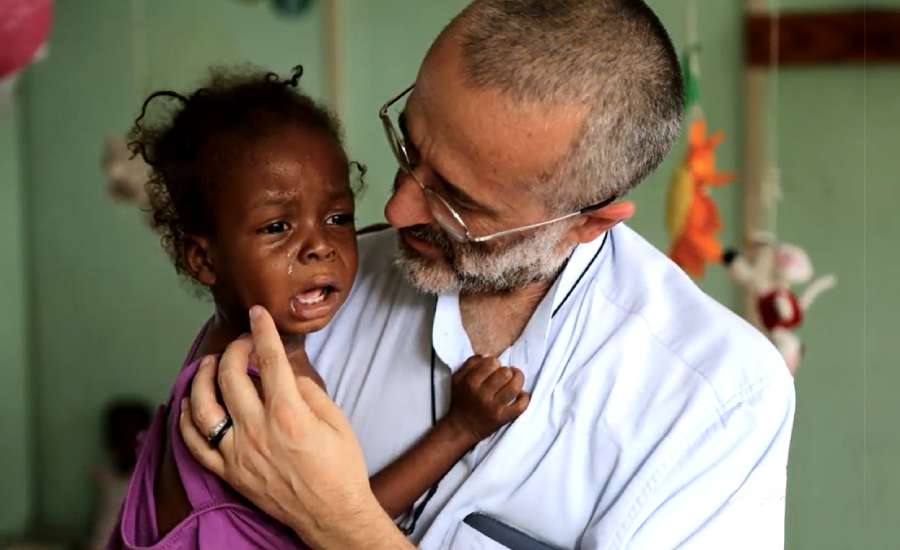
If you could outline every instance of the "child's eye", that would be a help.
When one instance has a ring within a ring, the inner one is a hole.
[[[278,221],[277,222],[273,222],[267,225],[261,229],[261,233],[266,234],[277,234],[285,232],[289,229],[289,225],[286,222]]]
[[[355,221],[353,213],[343,213],[331,215],[326,218],[326,224],[331,225],[352,225]]]

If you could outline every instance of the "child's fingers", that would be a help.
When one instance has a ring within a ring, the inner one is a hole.
[[[512,376],[508,382],[499,390],[495,394],[494,401],[504,405],[508,405],[512,403],[522,391],[524,384],[524,374],[518,369],[511,367]]]
[[[475,355],[468,358],[459,369],[454,372],[451,378],[451,382],[456,382],[466,377],[471,370],[475,368],[483,362],[484,358],[479,355]]]
[[[500,368],[500,363],[495,357],[480,357],[475,365],[471,366],[466,376],[464,377],[466,385],[473,389],[478,389],[493,372]]]
[[[225,464],[223,456],[209,445],[205,436],[201,434],[194,422],[191,407],[187,399],[183,399],[179,413],[179,426],[183,440],[190,453],[199,463],[221,478],[225,472]],[[226,433],[226,438],[230,435]]]
[[[295,392],[295,379],[280,336],[269,312],[261,306],[253,306],[250,310],[250,318],[253,346],[257,359],[263,388],[264,399],[268,402],[276,392],[291,392],[295,395],[300,395]]]
[[[510,368],[501,367],[491,373],[481,386],[482,394],[489,399],[493,400],[499,390],[505,386],[513,377],[513,372]]]
[[[510,415],[509,419],[510,421],[521,415],[527,408],[530,403],[531,395],[523,391],[507,409],[507,414]]]

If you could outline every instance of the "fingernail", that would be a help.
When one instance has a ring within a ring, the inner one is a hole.
[[[187,405],[187,398],[182,398],[180,401],[180,408],[182,413],[186,411]]]
[[[202,358],[200,366],[203,367],[207,367],[211,364],[213,360],[212,356],[206,355],[208,356],[206,356]]]
[[[251,323],[252,323],[258,319],[261,312],[261,306],[255,305],[251,307],[249,311],[249,315]]]

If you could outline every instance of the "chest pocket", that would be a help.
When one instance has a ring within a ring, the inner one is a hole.
[[[498,549],[521,550],[558,550],[558,549],[534,538],[489,516],[478,513],[472,513],[462,522],[447,547],[455,550],[460,549],[494,550]]]
[[[465,523],[460,523],[456,532],[451,538],[447,547],[452,550],[509,550],[509,547],[505,546],[482,534],[477,530],[471,526]]]

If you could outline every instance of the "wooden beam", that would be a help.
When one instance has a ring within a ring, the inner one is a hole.
[[[900,10],[881,9],[823,12],[784,12],[780,14],[749,14],[746,19],[745,48],[746,63],[751,66],[768,67],[776,58],[779,65],[794,66],[809,66],[825,64],[858,63],[900,63]],[[777,55],[773,56],[772,45],[777,45]],[[778,31],[777,38],[773,40],[773,29]]]

